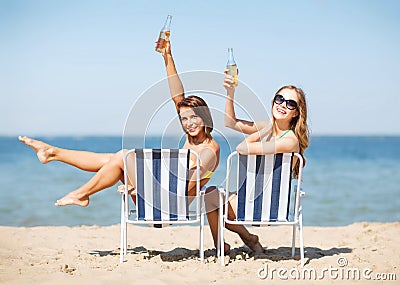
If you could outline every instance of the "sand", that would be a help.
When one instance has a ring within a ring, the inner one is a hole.
[[[251,232],[259,234],[261,242],[266,249],[266,254],[255,256],[245,247],[237,236],[227,232],[226,241],[230,243],[233,249],[225,261],[225,266],[221,266],[216,258],[208,227],[205,230],[205,241],[206,255],[205,262],[201,263],[198,257],[198,227],[188,226],[173,226],[161,229],[129,225],[128,254],[124,263],[119,264],[119,251],[120,229],[119,225],[103,227],[97,226],[63,227],[0,227],[0,284],[117,284],[137,284],[141,283],[156,284],[241,284],[252,281],[256,284],[280,283],[285,284],[333,284],[342,283],[373,284],[400,284],[400,223],[368,223],[364,222],[342,227],[304,227],[306,262],[305,268],[301,268],[297,250],[297,259],[290,258],[291,228],[286,226],[255,228],[250,228]],[[374,281],[372,279],[395,279],[397,280]]]

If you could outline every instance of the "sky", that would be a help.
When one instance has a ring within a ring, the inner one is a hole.
[[[313,135],[400,135],[399,113],[400,97],[398,86],[400,78],[400,1],[341,0],[277,1],[177,1],[32,0],[0,0],[0,135],[56,136],[61,135],[122,135],[128,117],[133,121],[152,111],[153,106],[141,103],[141,96],[151,101],[149,91],[166,77],[162,56],[154,50],[154,43],[168,14],[172,15],[171,35],[172,51],[179,72],[204,71],[219,73],[225,69],[228,48],[232,46],[239,71],[240,85],[248,87],[256,95],[247,97],[237,92],[237,100],[248,101],[250,114],[263,102],[268,110],[272,96],[282,85],[292,84],[301,87],[307,95],[309,125]],[[166,87],[161,100],[168,99],[168,91]],[[207,100],[210,107],[217,103],[212,98]],[[204,90],[208,90],[206,79]]]

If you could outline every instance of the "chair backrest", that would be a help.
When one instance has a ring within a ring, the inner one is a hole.
[[[291,189],[292,169],[293,153],[278,153],[280,154],[260,155],[246,155],[238,154],[238,164],[237,185],[238,189],[237,198],[237,221],[288,221]]]
[[[137,192],[136,207],[138,220],[153,221],[181,221],[189,219],[188,187],[189,179],[189,174],[190,150],[186,149],[135,149],[136,173],[136,186]]]

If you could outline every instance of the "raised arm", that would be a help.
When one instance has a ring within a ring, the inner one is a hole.
[[[231,76],[226,74],[223,83],[224,86],[227,91],[227,98],[225,108],[225,113],[224,120],[225,126],[234,130],[247,134],[251,134],[259,131],[264,128],[265,128],[269,125],[269,121],[263,121],[253,122],[240,119],[236,117],[234,105],[234,97],[235,87],[233,84],[235,79]]]
[[[169,38],[166,42],[166,46],[165,50],[162,54],[162,55],[164,59],[166,70],[168,78],[168,83],[170,91],[171,98],[172,98],[175,104],[175,106],[184,99],[184,90],[183,85],[177,73],[177,72],[174,61],[172,56],[170,43]]]

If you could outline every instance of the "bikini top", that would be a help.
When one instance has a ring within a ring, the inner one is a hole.
[[[201,178],[202,179],[208,179],[212,177],[210,176],[212,176],[214,172],[207,170],[203,175]],[[189,163],[189,168],[191,168],[195,166],[195,161],[194,163],[191,159]]]
[[[293,130],[289,129],[287,130],[281,134],[278,138],[281,138],[291,131]],[[272,133],[271,133],[263,140],[265,141],[269,141],[271,139],[272,135]]]
[[[281,138],[287,134],[287,133],[291,131],[291,129],[289,129],[287,130],[280,135],[279,138]]]

